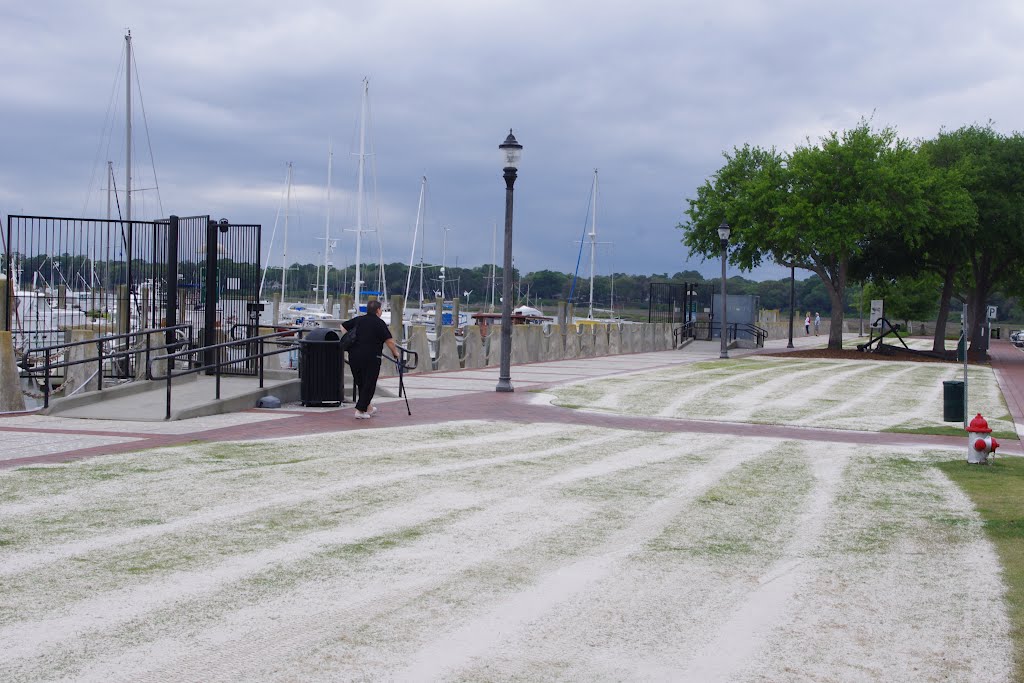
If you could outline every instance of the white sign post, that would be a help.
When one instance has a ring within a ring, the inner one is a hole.
[[[880,300],[871,300],[871,304],[870,323],[871,327],[880,327],[881,324],[879,319],[883,317],[883,300],[879,299]]]
[[[968,363],[967,359],[968,341],[967,337],[968,327],[968,306],[964,302],[962,316],[962,334],[963,354],[964,368],[963,372],[964,396],[964,426],[965,430],[969,426],[968,391]]]

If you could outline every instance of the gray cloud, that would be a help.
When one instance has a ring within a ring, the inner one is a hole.
[[[941,129],[992,119],[1005,131],[1019,127],[1022,11],[1010,2],[871,2],[843,4],[791,0],[775,2],[519,2],[515,6],[452,0],[433,2],[250,2],[182,0],[157,4],[116,1],[80,3],[55,1],[0,8],[0,156],[0,213],[71,214],[105,211],[102,164],[109,158],[123,167],[118,60],[126,25],[132,29],[164,213],[205,213],[265,224],[267,241],[281,202],[285,162],[294,162],[296,221],[289,237],[289,258],[313,260],[326,222],[325,193],[328,139],[335,145],[332,232],[353,226],[360,80],[370,76],[376,195],[386,261],[407,260],[421,174],[429,177],[426,259],[440,262],[443,226],[451,228],[447,261],[472,266],[490,261],[492,226],[502,222],[504,190],[496,146],[512,126],[526,149],[516,191],[515,257],[523,270],[572,270],[588,201],[592,169],[600,168],[599,238],[615,243],[599,256],[603,268],[631,272],[669,272],[695,267],[713,276],[716,263],[688,262],[675,227],[696,187],[720,166],[722,152],[747,142],[786,149],[869,116],[909,137],[931,137]],[[334,260],[340,263],[355,257],[351,234],[345,233]],[[134,200],[154,217],[161,212],[153,197]],[[111,142],[104,142],[104,117],[114,107]],[[144,142],[138,143],[138,169],[150,165]],[[765,267],[754,276],[782,277],[786,271]]]

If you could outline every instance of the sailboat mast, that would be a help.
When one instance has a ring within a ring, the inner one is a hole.
[[[125,169],[126,181],[125,185],[126,201],[126,221],[131,222],[132,216],[131,194],[132,190],[132,119],[131,72],[132,56],[130,29],[125,35],[126,47],[126,75],[125,79],[126,85],[126,164]]]
[[[284,236],[282,250],[282,268],[281,291],[281,301],[283,306],[285,301],[286,293],[287,255],[287,245],[290,210],[290,203],[292,184],[292,162],[287,162],[287,169],[286,196],[286,208],[285,213]]]
[[[588,319],[593,321],[594,293],[595,261],[596,241],[596,223],[597,203],[598,169],[594,169],[594,174],[592,204],[592,211],[591,230],[589,234],[591,246],[590,261],[590,282],[589,305]]]
[[[113,175],[113,162],[108,160],[107,165],[107,215],[106,213],[107,220],[110,220],[112,216],[112,203]]]
[[[489,312],[493,313],[495,305],[496,272],[496,245],[497,225],[496,220],[493,225],[492,236],[492,257],[491,280],[491,291]]]
[[[331,245],[330,238],[331,206],[332,173],[333,163],[333,143],[329,140],[328,168],[327,179],[327,201],[326,216],[325,239],[323,265],[324,269],[323,302],[325,308],[327,303],[328,288],[327,279],[328,281],[329,254]]]
[[[359,314],[361,285],[361,238],[363,230],[363,215],[365,155],[365,133],[368,90],[368,78],[363,79],[363,92],[360,121],[360,139],[358,173],[357,198],[356,256],[354,286],[356,314]]]
[[[442,228],[443,232],[442,264],[440,270],[440,287],[442,302],[445,298],[445,292],[444,288],[446,269],[446,259],[447,235],[450,228],[444,227],[446,228]]]
[[[414,264],[417,237],[418,237],[423,212],[426,181],[426,176],[422,176],[416,218],[408,271],[407,274],[407,283],[405,293],[405,306],[408,307],[408,301],[411,283],[411,275]]]

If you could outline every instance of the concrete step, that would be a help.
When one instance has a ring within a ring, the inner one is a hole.
[[[220,400],[216,399],[216,377],[195,374],[173,380],[171,394],[171,421],[209,415],[228,413],[253,408],[261,397],[273,394],[284,403],[299,400],[300,382],[294,373],[284,373],[265,378],[263,389],[259,387],[258,379],[254,377],[221,376]],[[49,408],[43,414],[102,420],[165,421],[167,405],[167,382],[159,380],[139,380],[127,384],[98,391],[85,392],[69,398],[52,400]]]

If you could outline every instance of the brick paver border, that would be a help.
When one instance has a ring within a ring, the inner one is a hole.
[[[134,452],[195,442],[251,440],[414,425],[430,425],[459,420],[500,420],[521,423],[555,423],[674,433],[698,433],[858,444],[909,446],[964,447],[964,438],[957,437],[819,429],[781,426],[619,415],[538,404],[532,391],[561,384],[550,382],[532,386],[530,392],[502,393],[483,392],[433,398],[409,398],[412,416],[407,415],[403,401],[387,403],[372,420],[354,420],[350,406],[331,411],[286,411],[289,417],[279,417],[282,411],[253,409],[247,412],[274,413],[277,419],[182,434],[128,434],[106,430],[74,430],[0,426],[0,433],[7,431],[107,436],[137,436],[135,441],[0,461],[0,469],[35,464],[63,462],[100,455]],[[1005,340],[993,340],[990,357],[1015,423],[1024,424],[1024,352]],[[1022,455],[1020,444],[1008,444],[1000,452],[1010,455]]]

